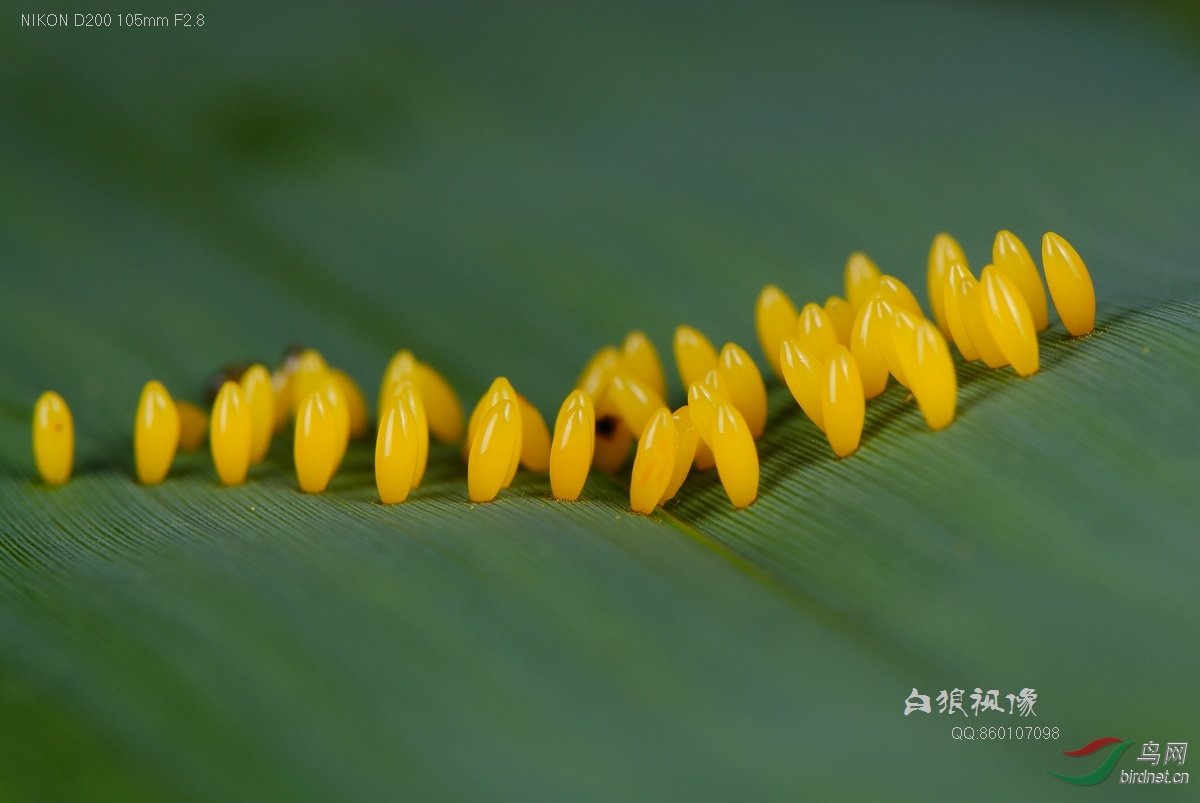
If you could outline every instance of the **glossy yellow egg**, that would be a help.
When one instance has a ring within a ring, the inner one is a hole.
[[[607,390],[612,376],[619,367],[620,353],[614,346],[605,346],[596,352],[586,365],[576,383],[575,388],[584,391],[595,404]]]
[[[140,398],[134,429],[134,447],[136,472],[140,482],[147,485],[158,484],[164,480],[171,466],[179,443],[180,423],[177,407],[164,386],[159,381],[150,381],[145,385]]]
[[[65,400],[58,394],[52,391],[46,391],[38,399],[34,408],[32,428],[33,451],[38,472],[45,484],[60,485],[68,481],[72,473],[74,456],[74,429],[72,416]]]
[[[1068,332],[1077,337],[1094,331],[1096,304],[1095,291],[1088,269],[1074,248],[1062,237],[1052,232],[1044,234],[1042,252],[1043,268],[1054,305]]]
[[[874,398],[883,392],[887,384],[889,370],[882,342],[884,337],[888,336],[893,312],[890,304],[878,296],[872,296],[858,312],[851,336],[850,351],[859,369],[865,398]]]
[[[663,505],[677,494],[686,478],[695,459],[696,449],[699,442],[699,435],[691,419],[689,408],[685,406],[675,411],[672,417],[675,423],[677,438],[676,453],[670,481],[658,504]]]
[[[244,482],[250,465],[252,442],[252,423],[250,410],[245,400],[241,384],[227,380],[221,388],[214,403],[210,420],[210,449],[215,469],[222,484],[228,486],[240,485]]]
[[[381,420],[384,413],[389,407],[395,392],[395,388],[401,381],[413,379],[417,371],[417,361],[412,352],[405,348],[396,352],[388,362],[381,380],[377,401],[376,411],[377,419]]]
[[[862,252],[853,252],[848,259],[844,271],[844,277],[845,297],[856,312],[862,308],[875,291],[875,286],[882,274],[873,261]]]
[[[522,396],[518,395],[518,404],[521,417],[522,442],[520,460],[520,464],[530,471],[539,472],[548,471],[551,448],[551,436],[543,416]]]
[[[347,406],[349,430],[349,437],[353,439],[361,438],[367,431],[369,415],[364,396],[360,388],[353,378],[340,369],[333,368],[329,370],[334,380],[338,385]]]
[[[719,477],[728,497],[735,508],[743,508],[751,504],[757,496],[759,483],[759,460],[754,441],[742,416],[732,404],[720,402],[717,406],[712,426],[712,449]]]
[[[412,421],[416,451],[414,471],[411,483],[412,488],[417,488],[423,479],[427,466],[429,447],[429,428],[427,414],[423,400],[412,378],[399,381],[394,390],[394,398],[398,398],[407,408]]]
[[[961,285],[968,278],[973,278],[964,263],[954,263],[949,267],[943,296],[945,313],[953,341],[965,360],[969,362],[980,359],[979,352],[971,342],[960,306],[960,299],[965,297]]]
[[[634,376],[624,373],[618,373],[612,376],[607,394],[616,406],[618,413],[628,426],[631,432],[641,432],[657,410],[666,406],[663,398]]]
[[[392,504],[405,501],[413,487],[419,449],[419,442],[416,424],[407,400],[398,394],[393,396],[389,404],[384,411],[378,426],[375,459],[375,474],[378,491],[382,504]]]
[[[1008,361],[1000,350],[991,334],[984,317],[983,307],[984,303],[983,293],[977,281],[970,274],[961,278],[958,284],[958,309],[963,318],[968,337],[984,362],[990,368],[999,368],[1008,365]]]
[[[823,363],[829,354],[839,343],[837,333],[832,322],[822,307],[814,303],[804,305],[798,318],[795,336],[804,351]]]
[[[852,354],[844,347],[837,346],[826,365],[822,391],[822,414],[825,425],[825,433],[834,452],[838,457],[846,457],[858,448],[865,420],[865,402],[860,374]]]
[[[943,297],[948,277],[949,266],[955,263],[968,264],[965,254],[960,244],[950,235],[944,232],[936,235],[931,246],[928,259],[927,276],[927,286],[931,309],[938,328],[946,338],[951,338],[951,334],[945,310]]]
[[[326,489],[336,467],[338,428],[333,416],[328,410],[325,395],[315,390],[310,393],[300,402],[295,421],[295,431],[293,447],[294,463],[300,488],[307,493],[321,493]]]
[[[937,328],[927,319],[917,323],[912,337],[896,342],[900,358],[905,366],[905,371],[912,383],[910,387],[917,401],[927,425],[933,430],[943,429],[953,421],[956,407],[957,382],[954,364],[947,343]]]
[[[667,392],[665,374],[658,353],[650,339],[641,330],[628,333],[623,343],[620,359],[620,371],[636,378],[660,397],[665,397]]]
[[[264,366],[256,364],[246,370],[239,381],[244,401],[250,418],[251,432],[250,464],[261,463],[268,452],[272,437],[275,431],[275,422],[276,404],[271,375]],[[181,404],[181,427],[185,419]]]
[[[196,451],[202,447],[208,431],[209,417],[207,412],[196,405],[186,401],[177,401],[176,405],[180,421],[180,439],[179,448],[184,451]]]
[[[834,331],[840,344],[849,347],[851,333],[856,315],[854,307],[845,300],[837,296],[830,296],[826,301],[823,308],[833,326]]]
[[[453,444],[457,443],[463,438],[465,421],[463,406],[453,388],[441,374],[426,363],[418,362],[415,370],[416,386],[425,408],[430,433],[441,442]]]
[[[590,397],[582,390],[577,389],[568,395],[561,406],[556,420],[549,460],[549,469],[552,494],[554,498],[567,501],[575,501],[584,487],[593,458],[596,440],[596,424],[594,407]]]

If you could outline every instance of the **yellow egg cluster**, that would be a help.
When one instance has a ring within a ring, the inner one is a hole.
[[[759,461],[756,444],[767,426],[767,392],[756,364],[740,345],[727,342],[719,352],[697,328],[678,326],[672,349],[687,403],[671,411],[663,365],[651,340],[641,331],[630,332],[620,346],[603,346],[588,362],[559,409],[552,433],[541,415],[504,377],[497,377],[466,418],[457,394],[439,372],[403,349],[386,366],[377,397],[375,475],[381,503],[403,503],[425,475],[431,436],[444,443],[461,443],[470,501],[485,504],[511,485],[519,468],[549,474],[552,497],[567,502],[579,498],[592,467],[615,474],[632,454],[630,509],[646,515],[676,495],[694,465],[700,472],[714,468],[734,508],[747,507],[758,497]],[[930,429],[941,430],[954,420],[958,380],[947,342],[953,342],[966,361],[981,360],[991,369],[1010,365],[1022,377],[1038,371],[1038,333],[1049,325],[1045,287],[1029,252],[1015,235],[1005,230],[996,234],[991,263],[975,278],[958,243],[946,233],[935,236],[927,262],[929,321],[911,290],[858,251],[850,256],[844,270],[844,295],[798,308],[773,284],[762,289],[754,314],[759,343],[769,365],[840,458],[859,448],[868,400],[884,392],[890,377],[911,391]],[[251,466],[264,461],[274,435],[293,423],[292,453],[299,488],[306,493],[323,493],[339,469],[351,440],[368,434],[370,419],[364,396],[355,381],[312,349],[294,348],[274,371],[258,364],[222,370],[213,384],[211,410],[174,399],[158,380],[144,386],[133,426],[134,463],[138,481],[150,486],[166,479],[178,450],[198,450],[207,438],[218,481],[227,486],[244,484]],[[1042,268],[1056,309],[1070,335],[1088,334],[1094,326],[1095,296],[1088,270],[1073,248],[1062,237],[1048,232],[1042,240]],[[72,473],[75,427],[65,400],[48,390],[33,408],[33,449],[38,472],[49,486],[65,483]]]

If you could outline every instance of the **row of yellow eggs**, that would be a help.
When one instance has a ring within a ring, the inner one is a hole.
[[[900,280],[882,274],[865,254],[852,254],[844,271],[845,296],[797,309],[777,286],[764,287],[756,306],[756,328],[765,357],[839,457],[853,453],[861,440],[866,400],[884,391],[889,375],[911,390],[930,428],[942,429],[954,419],[957,382],[946,339],[953,340],[965,360],[983,359],[991,369],[1011,364],[1022,377],[1038,369],[1037,332],[1049,325],[1045,291],[1029,253],[1016,236],[1004,230],[996,235],[992,262],[976,281],[959,244],[946,233],[935,237],[928,261],[929,300],[936,324],[925,319],[917,299]],[[734,507],[748,506],[757,496],[759,469],[754,440],[763,434],[767,413],[765,385],[752,359],[737,344],[727,343],[719,353],[701,332],[683,325],[674,334],[674,357],[689,401],[673,413],[665,403],[666,380],[658,354],[645,334],[632,331],[619,348],[606,345],[591,359],[561,407],[552,436],[539,412],[501,376],[480,399],[468,420],[462,454],[467,463],[470,499],[486,503],[511,484],[519,464],[534,472],[549,471],[553,496],[566,501],[578,498],[592,465],[613,473],[622,466],[638,433],[630,490],[631,508],[645,514],[675,496],[693,464],[702,471],[714,467]],[[147,383],[139,403],[133,442],[138,480],[150,485],[165,479],[178,448],[199,448],[207,430],[217,475],[226,486],[244,482],[249,466],[264,459],[273,432],[295,420],[294,461],[301,490],[323,492],[341,464],[349,439],[366,433],[368,415],[363,395],[353,380],[311,349],[291,354],[273,374],[257,364],[220,385],[210,416],[187,402],[174,402],[160,382]],[[401,502],[420,484],[427,462],[430,434],[449,444],[462,438],[465,418],[457,396],[439,373],[404,350],[390,360],[379,389],[375,471],[381,502]],[[1043,239],[1043,268],[1057,310],[1071,335],[1086,334],[1094,326],[1095,299],[1090,277],[1077,252],[1062,238],[1050,232]],[[47,391],[34,409],[34,453],[45,482],[56,485],[70,478],[74,435],[69,409],[59,395]]]

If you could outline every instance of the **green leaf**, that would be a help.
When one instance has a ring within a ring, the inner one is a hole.
[[[1200,449],[1200,254],[1194,232],[1200,176],[1198,64],[1142,21],[1086,6],[589,9],[503,7],[346,10],[209,4],[203,29],[0,28],[0,456],[0,798],[25,800],[702,799],[1057,798],[1086,767],[1060,754],[1098,738],[1186,742],[1200,716],[1195,690]],[[760,500],[733,512],[713,472],[691,476],[675,501],[649,518],[628,512],[628,476],[592,476],[580,503],[551,502],[546,476],[525,473],[491,505],[470,505],[456,448],[434,448],[426,483],[402,506],[376,504],[370,444],[355,444],[326,495],[297,492],[286,435],[242,488],[219,488],[206,452],[181,455],[165,485],[143,489],[132,480],[131,422],[142,383],[155,377],[186,399],[226,360],[273,359],[290,340],[309,342],[373,391],[389,355],[404,346],[445,372],[469,404],[500,374],[551,416],[592,351],[638,327],[652,335],[670,368],[670,332],[682,322],[756,352],[752,304],[763,283],[777,283],[799,303],[838,293],[845,255],[860,248],[923,295],[925,254],[936,231],[955,233],[978,270],[1002,227],[1035,248],[1046,229],[1064,234],[1086,258],[1101,300],[1096,333],[1072,341],[1057,324],[1041,337],[1043,370],[1031,378],[960,364],[959,419],[932,434],[901,387],[870,403],[862,450],[839,461],[784,389],[772,384]],[[50,387],[69,400],[77,425],[76,477],[51,490],[35,480],[28,427],[33,401]],[[902,714],[910,690],[1037,689],[1036,716]],[[1057,740],[954,741],[951,725],[1057,728]]]

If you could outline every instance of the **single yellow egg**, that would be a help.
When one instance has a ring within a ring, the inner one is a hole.
[[[620,371],[635,377],[660,397],[665,397],[667,392],[665,374],[658,353],[650,339],[642,331],[630,331],[623,342],[620,364]]]
[[[775,285],[768,284],[763,288],[756,302],[755,311],[756,330],[763,353],[768,363],[779,378],[783,377],[778,361],[780,345],[783,339],[794,334],[798,317],[797,309],[787,295]]]
[[[968,264],[965,254],[960,244],[950,235],[943,232],[935,236],[929,253],[927,272],[927,285],[930,304],[937,326],[946,339],[952,337],[943,300],[950,265],[955,263]]]
[[[334,378],[331,371],[327,370],[304,384],[310,391],[323,394],[327,411],[332,417],[335,428],[335,451],[334,474],[340,468],[348,447],[349,439],[349,407],[340,385]]]
[[[630,506],[633,511],[650,515],[667,490],[674,472],[678,438],[675,421],[667,407],[662,407],[653,414],[644,429],[638,443],[631,475]]]
[[[300,402],[295,421],[295,431],[293,449],[294,463],[300,488],[307,493],[321,493],[326,489],[336,467],[338,429],[333,415],[328,410],[325,395],[314,390]]]
[[[728,388],[728,399],[741,412],[752,435],[756,439],[763,435],[767,417],[767,394],[762,376],[752,359],[743,349],[733,343],[726,343],[721,352],[717,370]]]
[[[1003,274],[1015,285],[1029,308],[1035,331],[1040,332],[1048,328],[1048,308],[1045,288],[1033,259],[1020,239],[1010,231],[1002,230],[995,237],[992,252],[994,269]]]
[[[278,368],[272,374],[272,386],[275,400],[274,429],[276,433],[281,432],[291,420],[293,405],[293,375],[290,369]]]
[[[860,374],[852,354],[844,347],[837,346],[826,365],[826,371],[822,387],[822,411],[827,439],[838,458],[847,456],[858,449],[865,420],[865,402]]]
[[[720,402],[717,406],[712,428],[712,449],[719,477],[728,497],[735,508],[741,509],[751,504],[757,496],[759,481],[759,460],[754,441],[742,416],[732,404]]]
[[[564,401],[557,416],[549,460],[549,469],[552,494],[554,498],[567,501],[575,501],[584,487],[593,458],[596,441],[596,424],[594,407],[590,397],[582,390],[574,390]]]
[[[965,360],[969,362],[980,359],[979,352],[971,342],[960,306],[960,299],[965,297],[960,287],[966,278],[973,278],[964,263],[955,263],[949,266],[943,295],[945,312],[953,340]]]
[[[897,341],[897,348],[906,373],[912,383],[910,387],[917,401],[927,425],[934,431],[943,429],[953,421],[956,407],[957,382],[954,364],[947,343],[937,328],[929,320],[922,320],[916,324],[912,337]]]
[[[1095,290],[1088,270],[1075,249],[1062,237],[1052,232],[1044,234],[1042,252],[1043,268],[1054,305],[1068,332],[1076,337],[1089,333],[1094,329],[1096,305]]]
[[[539,411],[522,396],[518,395],[518,404],[521,417],[522,440],[520,464],[530,471],[543,472],[548,469],[551,449],[551,437],[546,423]]]
[[[807,353],[795,338],[786,338],[781,345],[781,363],[783,367],[785,381],[793,396],[804,412],[817,427],[823,431],[823,419],[821,403],[824,366],[819,360]]]
[[[208,413],[196,405],[186,401],[177,401],[176,405],[180,421],[180,438],[179,449],[186,451],[196,451],[202,447],[208,430],[209,420]]]
[[[244,401],[250,417],[251,432],[250,464],[261,463],[268,452],[275,426],[274,419],[276,408],[271,375],[264,366],[256,364],[246,370],[239,381]],[[181,402],[181,426],[183,425],[184,415]]]
[[[161,483],[169,471],[179,443],[180,423],[177,407],[164,386],[159,381],[150,381],[145,385],[140,398],[134,429],[135,466],[138,478],[142,484],[151,485]]]
[[[629,374],[619,373],[612,377],[607,394],[616,406],[620,416],[629,427],[631,432],[641,432],[658,408],[665,407],[664,399],[638,379]]]
[[[503,377],[497,377],[481,397],[473,409],[467,425],[467,436],[463,445],[463,454],[464,462],[468,458],[473,442],[475,433],[483,414],[504,399],[517,403],[518,395],[507,378]]]
[[[885,390],[889,374],[889,370],[882,342],[889,333],[893,311],[890,305],[879,296],[872,296],[859,311],[851,335],[850,351],[861,373],[860,378],[866,398],[874,398]]]
[[[213,463],[221,483],[227,486],[234,486],[244,483],[250,464],[252,443],[252,426],[251,413],[239,383],[227,381],[220,389],[212,410],[209,442]]]
[[[845,300],[837,296],[830,296],[826,301],[823,308],[832,325],[838,341],[842,345],[849,347],[851,333],[856,314],[855,309]]]
[[[441,374],[426,363],[418,362],[416,366],[416,388],[423,402],[428,419],[429,432],[443,443],[457,444],[463,437],[465,421],[463,406],[453,388]]]
[[[848,259],[844,271],[844,277],[845,297],[857,313],[875,292],[875,286],[882,274],[873,261],[862,252],[853,252]]]
[[[689,408],[684,406],[674,412],[672,416],[676,425],[677,440],[675,460],[670,481],[659,502],[660,507],[675,496],[685,480],[694,461],[699,440],[699,435],[691,419]]]
[[[1009,364],[992,336],[985,320],[983,308],[984,304],[983,293],[977,281],[971,275],[965,275],[959,282],[958,308],[963,319],[971,344],[976,348],[985,364],[990,368],[998,368]]]
[[[383,504],[393,504],[405,501],[413,487],[419,449],[419,442],[416,424],[407,400],[395,394],[385,409],[378,426],[375,460],[375,476],[380,499]]]
[[[74,454],[74,429],[72,416],[65,400],[58,394],[52,391],[46,391],[39,397],[34,408],[32,434],[34,456],[38,472],[44,482],[49,485],[61,485],[68,481],[72,473]]]
[[[696,382],[702,381],[705,374],[717,367],[718,357],[717,352],[709,340],[697,330],[688,326],[679,326],[675,332],[674,343],[674,354],[679,375],[685,388]]]
[[[506,483],[514,452],[519,454],[520,430],[520,415],[516,401],[504,399],[481,415],[472,443],[468,464],[468,488],[471,501],[481,503],[492,501]]]
[[[1007,362],[1011,364],[1020,376],[1030,376],[1038,370],[1039,362],[1038,340],[1031,313],[1016,283],[1005,274],[990,266],[982,272],[980,288],[983,318],[990,335]]]
[[[837,333],[832,322],[822,307],[814,303],[804,305],[798,318],[795,336],[805,351],[824,363],[833,348],[839,344]]]

